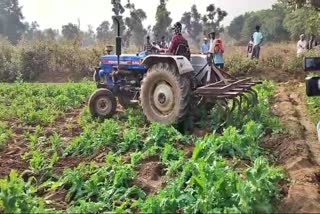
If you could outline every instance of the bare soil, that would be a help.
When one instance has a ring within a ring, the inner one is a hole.
[[[157,191],[161,189],[165,184],[165,168],[162,164],[159,159],[159,157],[155,156],[156,157],[151,157],[143,161],[142,162],[137,168],[138,174],[137,178],[134,180],[134,184],[138,186],[144,190],[147,194],[152,194],[157,193]]]
[[[28,169],[28,165],[21,157],[27,150],[26,144],[22,136],[18,134],[14,133],[11,141],[9,141],[8,145],[4,150],[0,152],[0,178],[4,177],[8,175],[12,169],[14,169],[20,172],[22,172],[27,169]]]
[[[285,169],[290,180],[289,183],[283,184],[283,199],[278,207],[278,212],[283,213],[320,213],[320,163],[319,159],[320,151],[320,145],[317,139],[315,124],[312,123],[308,116],[304,99],[303,90],[304,84],[297,81],[290,81],[285,83],[281,83],[279,87],[278,92],[275,96],[275,102],[273,108],[274,113],[281,118],[281,122],[289,134],[280,136],[274,136],[265,141],[265,146],[272,149],[274,155],[277,159],[277,163]]]
[[[13,120],[8,122],[10,128],[13,132],[11,139],[8,144],[0,153],[0,178],[5,176],[9,174],[11,170],[16,170],[20,173],[28,169],[29,165],[28,165],[27,161],[22,159],[23,154],[28,150],[28,144],[27,139],[25,139],[24,133],[29,132],[34,132],[35,127],[31,126],[26,126],[22,124],[17,120]],[[50,137],[54,132],[59,133],[66,145],[73,138],[81,133],[82,130],[78,123],[78,120],[82,109],[74,109],[67,112],[61,116],[52,124],[47,126],[43,126],[45,136]],[[81,161],[80,159],[67,158],[59,161],[57,165],[58,170],[63,170],[63,168],[67,168],[75,165]]]

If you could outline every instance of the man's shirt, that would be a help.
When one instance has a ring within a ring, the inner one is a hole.
[[[209,52],[210,44],[208,43],[204,43],[201,48],[201,53],[204,54],[208,53]]]
[[[189,46],[188,45],[188,44],[185,38],[180,34],[175,34],[173,38],[172,39],[169,49],[169,52],[173,54],[175,54],[179,45],[182,44]]]
[[[255,32],[253,35],[254,42],[253,40],[254,46],[259,45],[260,45],[261,41],[262,43],[263,37],[263,36],[261,32]]]
[[[144,51],[146,51],[150,53],[152,50],[152,44],[149,42],[147,42],[144,46]]]

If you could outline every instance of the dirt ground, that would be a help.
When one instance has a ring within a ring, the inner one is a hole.
[[[28,132],[33,133],[36,128],[32,126],[25,126],[16,120],[12,121],[8,122],[13,132],[13,135],[7,146],[4,150],[0,151],[0,178],[5,176],[9,174],[12,169],[14,169],[21,173],[28,169],[28,165],[27,161],[22,159],[23,155],[28,149],[28,144],[27,140],[24,135]],[[45,136],[49,137],[55,132],[61,135],[63,140],[67,144],[74,137],[79,135],[82,131],[78,123],[79,116],[80,116],[81,108],[67,112],[61,116],[52,124],[47,126],[43,126]],[[71,158],[67,157],[58,161],[57,166],[57,171],[63,171],[64,168],[75,166],[82,160],[78,158]]]
[[[289,178],[289,182],[283,185],[283,198],[278,207],[278,212],[283,213],[320,213],[320,144],[317,140],[316,127],[310,120],[307,114],[303,91],[305,84],[295,80],[284,83],[280,83],[278,91],[275,97],[275,102],[273,106],[273,110],[274,114],[280,117],[283,125],[287,130],[288,134],[280,136],[273,136],[266,140],[265,146],[271,149],[279,165],[284,168]]]

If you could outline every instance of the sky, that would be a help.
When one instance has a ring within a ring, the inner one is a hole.
[[[111,0],[19,0],[20,4],[23,8],[22,11],[25,17],[25,21],[31,22],[36,20],[39,24],[41,29],[50,28],[59,29],[60,31],[62,25],[68,24],[69,22],[77,24],[79,18],[80,22],[80,28],[84,30],[88,29],[88,25],[92,25],[96,29],[102,21],[107,20],[111,22],[112,10]],[[226,27],[232,20],[235,17],[249,11],[253,11],[270,8],[277,0],[168,0],[167,7],[171,13],[171,17],[174,22],[179,21],[183,13],[191,10],[192,5],[196,4],[200,13],[204,14],[207,6],[212,3],[224,10],[228,11],[228,15],[223,22]],[[155,16],[157,5],[159,4],[159,0],[131,0],[131,3],[134,3],[137,9],[140,8],[147,12],[148,19],[144,22],[144,26],[153,25],[155,21]],[[123,5],[127,0],[122,0]]]

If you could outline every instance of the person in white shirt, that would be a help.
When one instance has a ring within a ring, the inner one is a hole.
[[[251,38],[248,44],[247,49],[247,57],[251,58],[252,56],[254,42],[253,41],[254,39],[252,35]]]
[[[297,57],[299,57],[304,54],[307,50],[308,43],[307,42],[305,38],[305,36],[303,33],[301,36],[300,34],[300,39],[297,44]]]

